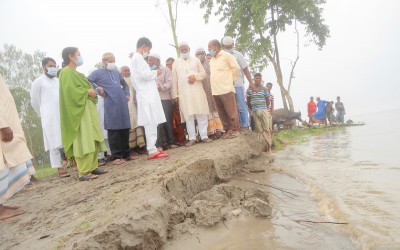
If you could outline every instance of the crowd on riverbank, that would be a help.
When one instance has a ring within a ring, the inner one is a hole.
[[[180,59],[168,58],[164,67],[158,54],[150,51],[153,43],[147,38],[143,37],[137,41],[136,52],[131,54],[131,65],[122,67],[118,70],[115,64],[115,56],[109,52],[103,54],[101,67],[93,71],[87,77],[75,69],[83,64],[83,58],[77,47],[67,47],[62,52],[63,61],[61,70],[57,69],[55,60],[49,57],[43,59],[42,64],[44,73],[33,82],[31,92],[32,106],[41,118],[45,147],[49,151],[51,166],[58,169],[60,178],[71,176],[63,169],[63,161],[73,159],[78,170],[79,180],[84,181],[95,179],[108,171],[98,167],[104,164],[106,151],[113,165],[120,165],[138,158],[137,154],[147,150],[148,160],[168,158],[170,154],[164,150],[180,146],[191,147],[199,141],[209,143],[216,139],[229,139],[237,137],[240,132],[248,131],[252,127],[254,131],[263,135],[268,144],[267,151],[272,151],[272,117],[273,106],[272,84],[268,83],[266,87],[262,86],[262,75],[257,73],[252,77],[249,72],[248,65],[242,54],[234,48],[234,43],[232,37],[223,37],[222,42],[215,40],[209,41],[207,53],[203,47],[196,49],[195,56],[191,56],[189,44],[183,42],[179,43]],[[28,183],[34,171],[31,161],[32,157],[26,145],[13,98],[2,79],[0,128],[2,139],[0,146],[2,158],[0,162],[0,220],[20,214],[18,208],[3,205],[10,197]],[[249,82],[249,90],[244,90],[244,76]]]

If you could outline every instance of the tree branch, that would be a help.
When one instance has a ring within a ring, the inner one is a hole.
[[[292,80],[294,77],[294,70],[296,66],[299,59],[299,32],[297,28],[297,22],[295,19],[295,23],[294,23],[297,40],[297,55],[295,60],[293,64],[292,62],[292,68],[290,74],[288,88],[288,92],[290,93],[291,86],[292,82]]]

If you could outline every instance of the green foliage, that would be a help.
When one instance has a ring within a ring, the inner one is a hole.
[[[295,22],[301,23],[311,41],[321,48],[326,44],[326,40],[329,36],[329,29],[321,15],[323,10],[320,6],[325,3],[325,0],[220,0],[200,0],[200,7],[205,9],[206,12],[204,18],[207,24],[211,15],[219,16],[221,22],[226,21],[226,35],[230,35],[236,38],[236,47],[240,49],[243,53],[248,54],[250,58],[250,65],[255,67],[260,70],[267,66],[269,60],[275,56],[279,58],[272,45],[274,41],[274,35],[286,31],[287,27],[291,25]]]
[[[273,146],[274,150],[279,150],[283,149],[286,145],[290,145],[303,143],[308,141],[309,137],[309,136],[322,134],[328,132],[339,130],[344,128],[344,126],[335,126],[331,127],[320,127],[300,128],[296,128],[288,130],[282,130],[275,134],[274,133],[273,140]]]
[[[41,65],[41,61],[44,57],[45,53],[37,51],[32,55],[26,53],[12,45],[5,44],[4,47],[4,51],[0,51],[0,74],[2,74],[5,80],[6,84],[8,84],[15,101],[23,130],[26,138],[28,147],[33,155],[35,165],[37,165],[37,160],[46,161],[49,156],[45,154],[41,123],[40,119],[30,104],[30,88],[31,84],[37,77],[43,73]]]

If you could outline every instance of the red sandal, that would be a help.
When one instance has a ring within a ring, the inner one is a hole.
[[[164,158],[168,158],[170,156],[167,152],[159,151],[155,153],[149,156],[148,156],[147,160],[157,159]]]

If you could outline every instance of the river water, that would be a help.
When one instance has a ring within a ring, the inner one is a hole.
[[[348,127],[318,135],[310,136],[308,141],[299,145],[294,145],[273,153],[274,164],[263,163],[269,171],[261,174],[247,174],[241,177],[256,182],[275,186],[286,191],[270,188],[270,203],[273,208],[273,213],[270,219],[262,219],[243,217],[229,221],[224,225],[219,224],[213,228],[194,230],[192,235],[173,243],[167,244],[166,249],[227,249],[231,250],[250,249],[393,249],[400,249],[400,149],[399,110],[350,117],[355,121],[362,121],[367,124],[363,126]],[[266,161],[262,157],[256,161]]]
[[[301,182],[306,188],[317,207],[317,211],[324,217],[325,221],[345,222],[349,225],[334,226],[340,231],[347,235],[356,249],[400,249],[400,132],[399,128],[400,118],[400,110],[394,110],[355,117],[353,120],[366,122],[365,126],[352,127],[316,136],[312,136],[308,142],[301,145],[291,146],[282,151],[275,153],[275,167],[285,174]],[[288,188],[287,182],[280,182],[281,178],[272,176],[276,185],[283,184]]]

